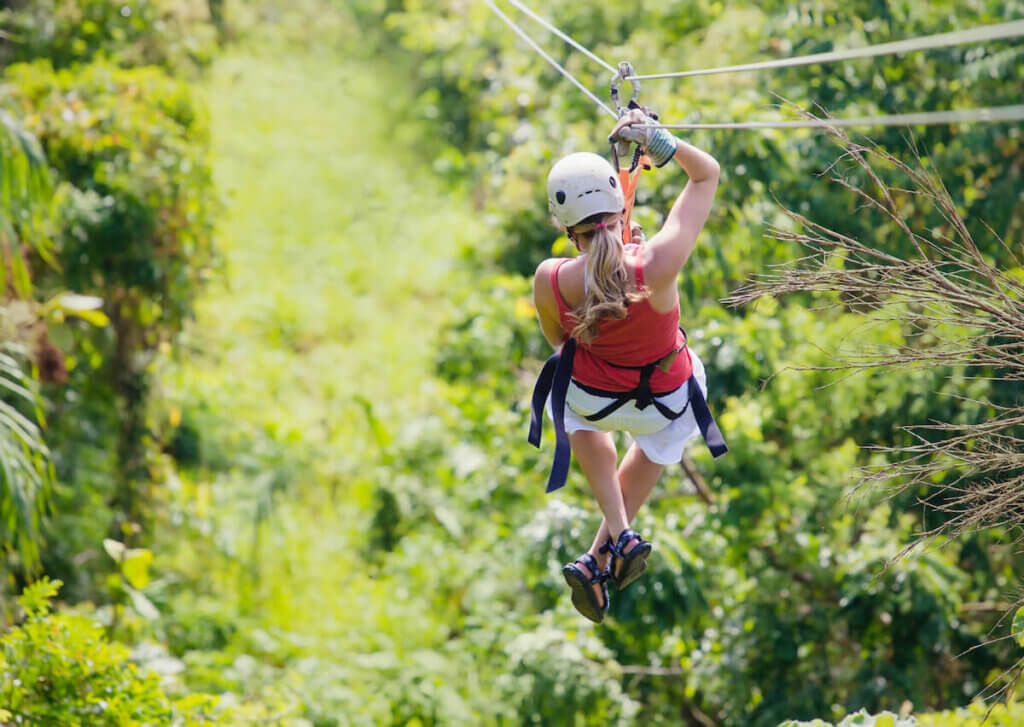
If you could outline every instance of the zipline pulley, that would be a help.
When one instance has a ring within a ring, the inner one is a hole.
[[[620,166],[619,159],[629,157],[630,142],[625,141],[611,142],[614,169],[618,171],[621,187],[624,194],[625,206],[622,233],[623,244],[629,244],[631,240],[631,215],[634,204],[636,188],[638,184],[641,170],[651,170],[651,162],[644,154],[641,146],[636,144],[628,171]],[[618,69],[610,82],[610,96],[620,120],[630,109],[642,109],[655,119],[658,117],[640,105],[638,99],[640,88],[639,82],[633,78],[636,74],[630,62],[624,60],[618,64]],[[619,89],[626,78],[631,78],[632,94],[626,106],[620,104]]]
[[[621,118],[627,111],[631,107],[627,104],[624,108],[619,102],[619,89],[626,78],[630,78],[636,75],[630,62],[623,61],[618,64],[618,70],[613,76],[610,83],[610,96],[616,108],[617,115]],[[640,87],[639,81],[635,80],[630,81],[633,89],[630,104],[637,103]]]

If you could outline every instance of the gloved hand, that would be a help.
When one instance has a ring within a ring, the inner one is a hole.
[[[631,243],[641,245],[646,241],[642,226],[635,221],[631,221],[630,227],[631,237]]]
[[[609,141],[618,143],[625,142],[639,144],[657,167],[663,166],[674,156],[677,146],[678,140],[665,129],[653,128],[655,121],[641,109],[632,109],[620,118],[609,136]]]

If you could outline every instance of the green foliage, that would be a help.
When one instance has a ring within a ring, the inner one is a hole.
[[[62,230],[56,254],[66,286],[81,292],[99,291],[115,302],[127,298],[115,318],[130,316],[147,328],[156,322],[171,328],[180,325],[211,256],[210,233],[211,206],[209,169],[205,159],[206,129],[187,86],[152,68],[123,70],[99,63],[73,71],[53,71],[46,61],[8,67],[3,102],[26,120],[26,126],[39,138],[63,185]]]
[[[1016,727],[1024,722],[1024,704],[1017,702],[1009,702],[1002,704],[988,704],[979,700],[963,708],[923,714],[918,715],[918,724],[922,727]]]
[[[17,361],[6,353],[0,353],[0,541],[12,547],[21,558],[21,565],[30,571],[38,567],[41,521],[50,500],[53,476],[48,449],[42,437],[39,424],[42,420],[41,403],[33,383],[23,372]]]
[[[22,243],[45,260],[52,260],[50,232],[46,225],[52,194],[52,186],[45,156],[36,137],[0,106],[0,247],[3,262],[0,266],[0,291],[12,289],[22,297],[28,296],[31,288],[30,274],[20,247]]]
[[[53,255],[55,267],[37,269],[35,284],[42,293],[71,290],[101,299],[103,310],[77,305],[71,314],[106,327],[70,323],[51,332],[64,355],[70,379],[51,399],[49,438],[59,479],[74,486],[61,491],[55,530],[62,532],[47,552],[48,561],[76,592],[89,573],[70,566],[73,556],[97,545],[114,527],[144,519],[145,506],[138,482],[149,477],[148,464],[156,445],[147,434],[148,371],[156,351],[169,345],[191,312],[194,298],[214,263],[210,233],[215,206],[206,152],[208,131],[188,86],[156,68],[122,69],[104,62],[55,71],[46,60],[6,67],[0,100],[41,142],[57,185]],[[57,306],[64,317],[67,306]]]
[[[477,197],[496,213],[500,236],[499,259],[509,268],[527,274],[547,253],[552,235],[543,198],[543,179],[555,158],[571,150],[605,150],[608,118],[523,43],[482,4],[467,9],[460,0],[447,0],[429,7],[414,3],[356,3],[367,23],[382,16],[394,39],[421,59],[419,110],[422,116],[435,122],[451,150],[437,156],[437,171],[468,175],[478,182]],[[610,4],[597,9],[572,5],[550,7],[546,14],[557,25],[605,60],[630,59],[640,73],[730,64],[874,43],[1004,20],[1021,15],[1021,3],[881,3],[865,1],[794,7],[784,3],[691,3],[684,7]],[[1015,103],[1014,79],[1021,60],[1020,43],[1008,42],[761,74],[737,74],[645,82],[642,98],[669,120],[701,122],[771,118],[779,95],[803,106],[849,116]],[[695,274],[686,287],[692,302],[699,305],[721,296],[723,289],[793,254],[792,249],[765,243],[758,229],[774,217],[774,198],[795,207],[814,220],[900,252],[910,245],[868,211],[856,214],[853,200],[837,203],[836,194],[814,181],[814,174],[832,162],[836,152],[815,133],[785,131],[749,132],[682,132],[720,160],[724,175],[706,237],[716,242],[708,255],[698,255],[688,264]],[[971,183],[963,198],[965,218],[982,234],[982,219],[1006,240],[1020,239],[1020,217],[1011,213],[1016,193],[1009,166],[1020,150],[1020,137],[1011,125],[976,125],[962,132],[954,127],[931,127],[920,133],[920,143],[935,168]],[[508,10],[588,87],[596,91],[606,88],[608,73],[543,30],[519,12]],[[645,175],[640,194],[642,222],[655,227],[682,184],[675,172]],[[902,130],[881,131],[876,139],[894,152],[904,146]]]
[[[124,727],[148,725],[213,725],[219,723],[212,717],[217,699],[197,694],[180,701],[170,699],[163,693],[158,675],[143,671],[130,661],[130,652],[125,646],[107,641],[101,624],[88,616],[69,613],[50,613],[49,601],[56,595],[61,582],[43,579],[26,588],[19,601],[26,615],[26,621],[0,638],[0,720],[5,724],[56,724],[78,727],[97,725]]]
[[[123,0],[116,2],[105,0],[28,0],[0,10],[0,27],[5,33],[7,41],[0,49],[0,65],[46,58],[58,69],[107,57],[122,66],[159,65],[178,70],[208,63],[214,46],[215,28],[210,22],[207,3],[203,0]]]
[[[1011,628],[1011,632],[1019,645],[1024,646],[1024,607],[1019,607],[1016,611],[1013,618]]]
[[[712,403],[732,448],[729,456],[713,463],[698,446],[693,455],[714,496],[710,509],[694,503],[690,487],[672,488],[642,520],[668,561],[625,595],[613,599],[612,620],[598,632],[620,663],[680,670],[679,685],[644,685],[639,721],[670,724],[682,699],[724,724],[772,725],[787,717],[842,716],[853,709],[896,709],[905,701],[959,700],[982,683],[995,665],[1014,658],[1005,645],[971,652],[954,663],[955,656],[984,638],[984,629],[962,618],[962,603],[998,594],[1016,558],[1003,551],[967,576],[971,543],[893,566],[888,560],[921,524],[906,511],[927,489],[883,505],[864,498],[853,515],[843,497],[858,466],[884,466],[886,457],[856,448],[909,442],[899,425],[928,421],[976,421],[992,414],[982,402],[993,387],[958,368],[845,378],[819,370],[797,375],[785,369],[834,365],[830,353],[844,347],[919,345],[899,320],[863,327],[853,304],[827,314],[808,298],[731,311],[714,303],[733,285],[798,252],[761,234],[767,224],[782,223],[774,200],[898,256],[910,249],[905,236],[840,188],[814,179],[837,153],[816,134],[714,132],[687,136],[717,156],[724,169],[718,204],[679,285],[693,349],[708,363]],[[364,18],[382,17],[391,35],[421,62],[419,109],[449,145],[435,160],[436,173],[473,180],[475,203],[492,213],[492,241],[477,246],[468,259],[526,275],[555,248],[543,198],[543,178],[555,158],[571,150],[602,149],[608,121],[483,7],[453,0],[428,8],[417,3],[357,3]],[[606,59],[630,58],[640,72],[717,65],[880,42],[948,29],[952,3],[857,3],[811,6],[699,3],[677,8],[644,5],[554,6],[543,11],[561,28]],[[1009,42],[774,74],[767,80],[742,74],[686,80],[685,94],[674,82],[646,82],[643,97],[668,120],[743,120],[771,115],[766,88],[807,107],[819,103],[835,114],[853,115],[1014,102],[1021,45]],[[461,418],[450,423],[462,448],[500,454],[500,466],[453,478],[462,500],[502,522],[516,523],[515,512],[536,513],[537,502],[516,486],[542,479],[545,460],[519,451],[528,386],[545,348],[516,301],[529,293],[526,278],[475,292],[443,338],[436,361]],[[983,225],[1010,241],[1021,237],[1012,160],[1020,156],[1020,136],[1013,127],[977,125],[966,130],[936,126],[920,133],[925,162],[965,188],[953,193],[987,255],[1004,262],[1010,255]],[[564,531],[580,532],[579,522],[537,517],[539,550],[526,559],[539,606],[559,597],[543,585],[542,569],[573,554]],[[645,175],[639,202],[640,221],[654,229],[683,184],[678,171]],[[1016,17],[1022,7],[991,2],[956,8],[956,28]],[[542,41],[591,89],[605,86],[604,72],[553,38]],[[399,537],[409,540],[431,521],[403,507],[377,510],[381,520],[404,523]],[[927,202],[909,199],[904,213],[914,225],[941,230],[944,224]],[[900,129],[876,137],[888,150],[911,158]],[[400,491],[428,502],[430,489],[414,482]],[[840,163],[839,176],[856,172]]]
[[[885,712],[878,714],[869,714],[866,710],[861,710],[856,713],[848,715],[835,725],[818,719],[808,722],[787,721],[780,724],[779,727],[853,727],[857,726],[870,727],[915,727],[919,724],[915,718],[911,717],[904,718],[890,712]]]
[[[77,579],[71,598],[98,594],[122,607],[118,637],[159,639],[188,689],[223,694],[223,708],[246,694],[239,716],[282,725],[676,725],[682,722],[766,727],[793,718],[897,725],[903,702],[959,704],[1019,655],[1011,643],[975,650],[992,624],[965,605],[1001,599],[1022,562],[985,532],[903,563],[889,560],[920,527],[912,499],[845,501],[851,470],[887,460],[856,445],[899,441],[901,417],[982,419],[990,381],[967,379],[958,367],[884,378],[786,370],[833,363],[827,352],[846,343],[901,345],[909,339],[900,320],[864,330],[853,310],[821,313],[810,299],[729,312],[714,302],[730,285],[793,251],[761,238],[761,223],[776,217],[770,191],[899,252],[903,240],[809,174],[832,158],[814,135],[703,135],[726,169],[719,208],[681,284],[692,345],[709,366],[712,402],[733,451],[715,463],[698,447],[690,453],[711,494],[708,503],[671,467],[636,526],[657,545],[648,574],[625,593],[614,593],[609,620],[595,628],[571,610],[558,567],[585,549],[599,520],[580,472],[555,499],[541,492],[550,457],[550,429],[539,453],[523,442],[530,385],[548,349],[533,319],[527,271],[554,248],[543,202],[543,177],[552,158],[571,148],[599,148],[603,129],[592,108],[518,45],[480,4],[360,0],[340,8],[312,1],[248,7],[277,42],[234,51],[215,65],[203,91],[212,108],[219,185],[233,200],[217,240],[232,261],[230,285],[200,290],[210,266],[211,191],[204,118],[188,88],[153,69],[120,69],[131,53],[103,49],[115,22],[89,37],[82,58],[109,53],[112,60],[57,70],[40,61],[7,68],[4,98],[50,154],[59,190],[58,272],[42,274],[45,291],[74,289],[104,299],[105,328],[71,320],[59,335],[71,368],[69,387],[52,395],[55,459],[64,482],[48,567]],[[630,55],[641,70],[750,59],[752,47],[770,55],[905,37],[916,29],[931,32],[952,13],[947,3],[735,6],[700,1],[683,7],[614,4],[550,7],[556,22],[607,57]],[[1002,45],[975,58],[956,51],[833,73],[805,70],[781,73],[778,88],[800,101],[822,100],[851,113],[905,109],[897,85],[922,89],[920,103],[1003,102],[1016,49]],[[996,229],[1016,235],[1006,154],[1019,155],[1019,138],[1003,127],[928,133],[934,162],[976,182],[964,207],[973,215],[994,209]],[[106,677],[125,687],[157,725],[174,713],[174,698],[71,612],[47,614],[45,592],[30,590],[31,618],[7,637],[36,629],[41,657],[80,636],[105,646]],[[753,114],[764,101],[758,81],[738,77],[649,90],[665,117]],[[682,180],[665,172],[645,178],[641,220],[654,226]],[[117,484],[129,477],[154,513],[153,527],[138,527]],[[51,658],[74,703],[91,699],[75,666]],[[1016,10],[982,4],[956,15],[964,26]],[[405,51],[376,36],[353,44],[354,27],[386,29]],[[386,64],[357,62],[365,47],[387,49]],[[574,58],[572,68],[596,88],[607,82]],[[420,85],[415,103],[406,103],[410,67]],[[947,80],[977,73],[976,92]],[[152,365],[161,346],[183,356]],[[339,124],[357,108],[360,124]],[[169,456],[154,455],[160,437]]]
[[[872,715],[863,710],[845,717],[834,725],[837,727],[852,727],[856,725],[879,727],[981,727],[986,724],[995,727],[1017,727],[1024,719],[1024,705],[1016,703],[1002,704],[987,704],[981,701],[977,701],[964,708],[924,713],[904,717],[888,712]],[[818,719],[806,722],[788,721],[780,723],[779,727],[833,727],[832,723]]]

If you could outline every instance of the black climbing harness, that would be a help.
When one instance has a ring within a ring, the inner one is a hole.
[[[531,405],[531,418],[528,441],[536,447],[540,447],[544,405],[550,393],[556,443],[554,459],[545,492],[557,490],[566,483],[571,459],[571,449],[564,423],[566,401],[577,343],[570,336],[560,350],[549,358],[542,369],[533,391]],[[642,376],[636,388],[626,392],[606,391],[575,382],[582,390],[596,395],[615,398],[607,406],[594,414],[584,417],[589,421],[599,421],[633,400],[641,411],[653,404],[662,415],[671,422],[683,415],[691,404],[698,427],[713,457],[717,458],[728,451],[722,435],[712,415],[695,376],[691,375],[683,385],[688,387],[688,403],[676,413],[656,399],[665,395],[652,392],[649,381],[654,370],[679,353],[682,347],[654,362],[637,367],[611,365],[617,368],[640,370]]]
[[[684,343],[656,361],[642,366],[624,366],[605,361],[608,365],[619,369],[640,371],[640,378],[636,387],[628,392],[609,391],[585,385],[577,381],[576,385],[585,392],[605,398],[614,398],[615,400],[594,414],[583,416],[589,421],[598,421],[607,417],[630,401],[635,401],[637,409],[641,411],[653,404],[658,411],[669,421],[673,421],[681,416],[687,409],[689,402],[680,411],[674,412],[655,398],[668,395],[679,389],[666,392],[652,392],[649,379],[657,368],[667,374],[678,354],[686,348],[686,334],[683,330]]]

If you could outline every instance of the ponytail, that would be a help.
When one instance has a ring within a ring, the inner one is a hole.
[[[627,314],[627,305],[644,300],[650,293],[646,287],[628,291],[629,282],[623,246],[613,226],[606,226],[601,223],[602,214],[586,220],[581,224],[598,223],[587,250],[586,269],[587,282],[584,300],[573,312],[577,322],[571,333],[572,337],[582,343],[588,343],[597,336],[601,321],[605,319],[624,319]]]

